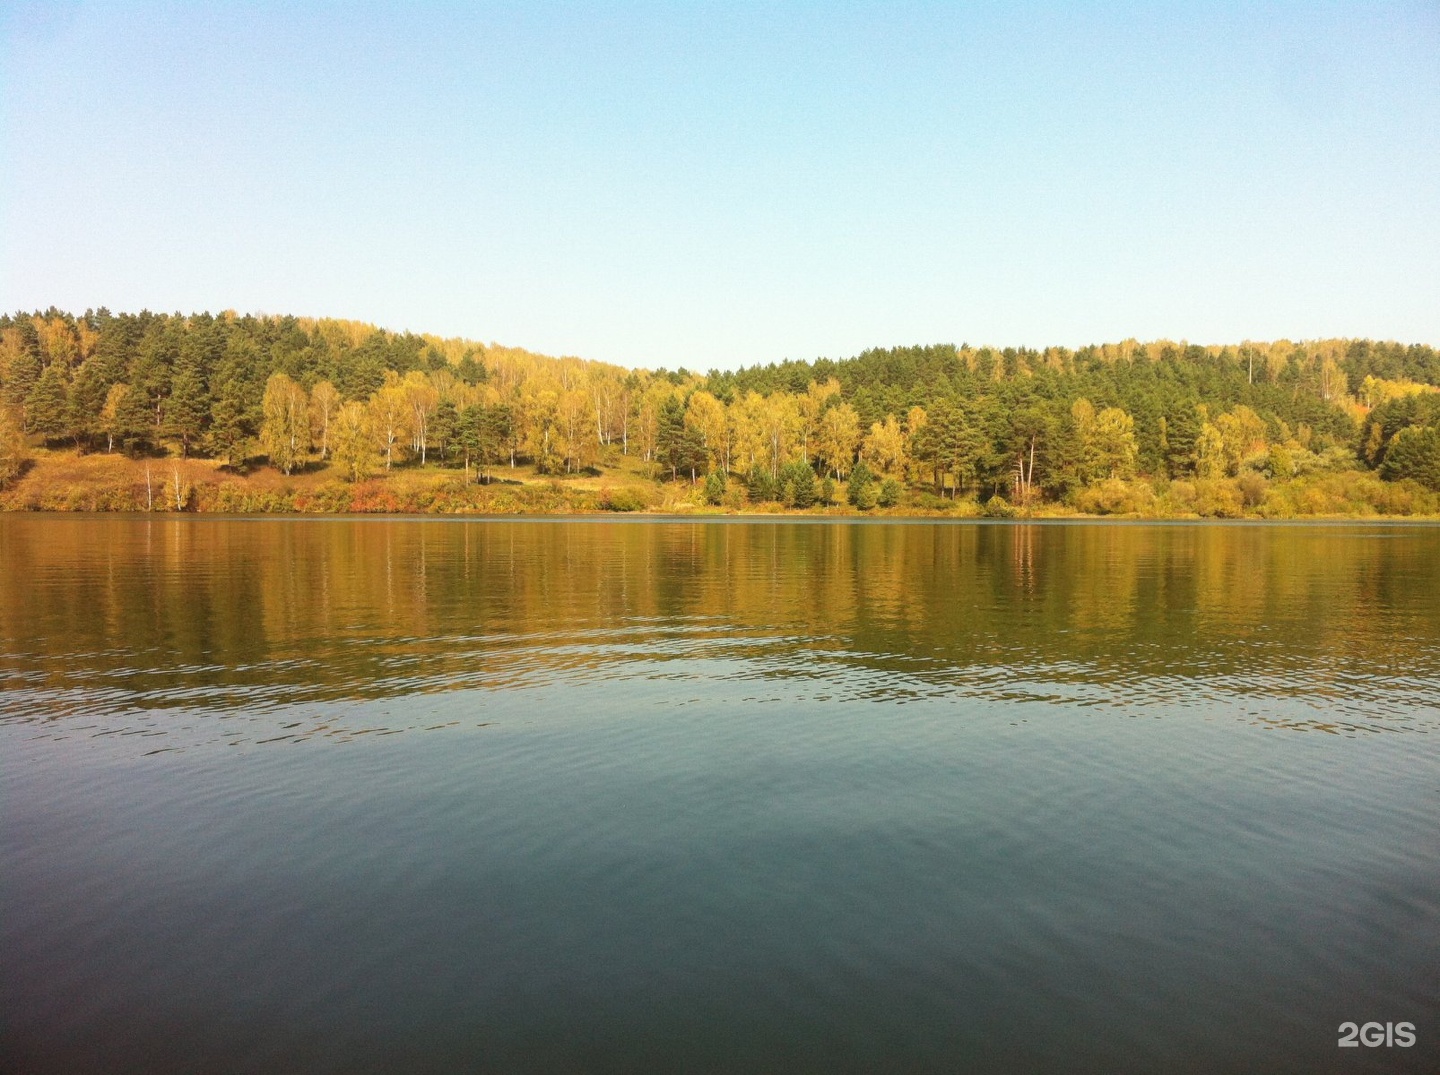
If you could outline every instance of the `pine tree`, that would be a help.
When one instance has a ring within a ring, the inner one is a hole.
[[[154,430],[146,397],[127,384],[122,383],[112,387],[108,395],[105,411],[109,415],[107,432],[112,445],[117,440],[125,452],[133,454],[151,445]]]
[[[847,490],[847,498],[850,504],[862,510],[868,510],[874,507],[878,498],[878,491],[875,487],[877,479],[863,459],[856,464],[850,475]]]
[[[60,365],[56,363],[47,367],[25,400],[25,410],[30,431],[43,435],[47,440],[64,436],[68,429],[69,405],[68,387]]]
[[[109,367],[105,361],[93,356],[81,364],[76,373],[70,389],[67,422],[69,432],[79,446],[82,440],[91,441],[101,430],[101,417],[110,388],[115,382],[109,378]]]
[[[40,380],[43,369],[37,346],[33,349],[24,347],[12,358],[3,388],[0,388],[0,404],[6,404],[19,413],[22,424],[28,427],[28,416],[25,409],[28,397]]]
[[[662,404],[659,411],[656,444],[657,456],[661,463],[670,469],[672,481],[676,479],[680,470],[690,461],[686,443],[687,437],[687,428],[685,424],[685,408],[677,396],[669,395]]]
[[[1432,490],[1440,491],[1440,430],[1429,427],[1410,426],[1399,431],[1389,444],[1381,470],[1382,477],[1392,480],[1411,479]]]
[[[779,476],[779,485],[781,500],[786,506],[804,510],[812,506],[816,498],[816,477],[811,465],[801,460],[794,460],[782,467]]]
[[[231,337],[210,384],[212,398],[208,444],[212,452],[223,457],[233,466],[241,466],[254,449],[254,439],[260,426],[263,388],[257,381],[262,367],[262,357],[255,341],[237,333]]]
[[[200,440],[210,413],[211,402],[202,379],[197,370],[181,367],[172,382],[170,393],[164,404],[164,429],[167,435],[180,440],[182,447],[182,456],[188,456],[192,445]]]
[[[509,463],[513,469],[520,439],[520,424],[516,421],[515,410],[510,404],[502,403],[484,409],[485,442],[488,454],[481,455],[481,462],[499,464],[502,455],[508,453]]]
[[[462,457],[467,480],[472,461],[480,461],[483,469],[485,438],[485,409],[478,405],[470,405],[460,412],[456,420],[453,438],[455,448]]]
[[[457,433],[459,413],[456,404],[451,400],[445,399],[438,403],[427,424],[427,436],[430,443],[434,445],[437,454],[442,462],[449,458],[453,453],[455,437]]]

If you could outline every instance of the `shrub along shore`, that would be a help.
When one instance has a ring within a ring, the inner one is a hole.
[[[882,505],[878,497],[854,496],[849,482],[832,485],[827,498],[821,481],[804,507],[784,499],[752,500],[742,482],[729,482],[716,504],[708,497],[706,481],[656,482],[625,468],[561,478],[536,474],[532,467],[502,468],[484,481],[439,467],[407,468],[382,476],[347,482],[327,466],[286,474],[264,465],[240,475],[209,460],[89,455],[63,450],[35,452],[23,475],[0,493],[0,511],[244,514],[313,514],[552,515],[608,513],[1034,518],[1091,517],[1265,519],[1399,517],[1440,518],[1440,496],[1412,481],[1386,482],[1371,473],[1353,470],[1320,473],[1278,481],[1250,478],[1104,480],[1085,488],[1071,504],[1051,502],[1020,507],[1002,498],[938,497],[928,488],[902,487],[897,498]]]

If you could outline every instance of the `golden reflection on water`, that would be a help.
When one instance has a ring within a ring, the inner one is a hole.
[[[425,691],[528,686],[575,679],[687,676],[713,681],[789,679],[789,698],[896,699],[949,696],[1181,708],[1217,698],[1288,699],[1302,708],[1255,717],[1285,727],[1436,727],[1431,709],[1440,701],[1440,528],[1383,526],[863,524],[590,520],[482,521],[84,518],[0,517],[0,720],[43,719],[99,707],[218,709],[342,698],[374,699]]]

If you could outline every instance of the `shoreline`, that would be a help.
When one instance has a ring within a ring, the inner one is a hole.
[[[999,518],[982,515],[857,512],[746,511],[642,512],[595,511],[553,512],[428,512],[181,511],[0,509],[0,518],[122,519],[127,521],[196,520],[354,522],[359,521],[413,522],[541,522],[692,523],[925,524],[1023,526],[1072,524],[1294,526],[1375,525],[1440,526],[1440,515],[1311,515],[1282,518],[1258,516],[1228,517],[1052,513]]]
[[[1410,480],[1390,483],[1363,469],[1315,471],[1285,480],[1246,477],[1107,479],[1027,507],[971,490],[957,499],[936,495],[930,484],[906,483],[898,491],[899,504],[862,508],[848,502],[848,487],[836,484],[829,504],[800,507],[773,500],[751,501],[743,480],[731,475],[718,496],[706,501],[704,483],[658,481],[639,460],[584,475],[539,474],[533,466],[491,469],[484,484],[461,471],[439,466],[405,466],[388,473],[344,482],[329,465],[309,465],[287,475],[265,464],[239,472],[210,459],[170,457],[139,458],[61,449],[37,452],[23,473],[0,490],[0,514],[167,515],[290,517],[529,519],[765,520],[960,522],[1417,522],[1440,522],[1440,495]]]

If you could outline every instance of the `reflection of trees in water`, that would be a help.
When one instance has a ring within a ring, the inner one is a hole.
[[[885,674],[894,690],[950,686],[997,692],[1020,681],[1104,684],[1118,701],[1181,692],[1199,679],[1241,693],[1326,697],[1385,692],[1401,676],[1412,693],[1435,686],[1440,634],[1439,530],[1336,527],[605,522],[471,522],[10,518],[0,521],[0,665],[12,685],[63,688],[100,684],[125,692],[131,705],[238,705],[253,699],[372,697],[422,690],[545,681],[558,675],[653,674],[696,656],[745,661],[744,674]]]

